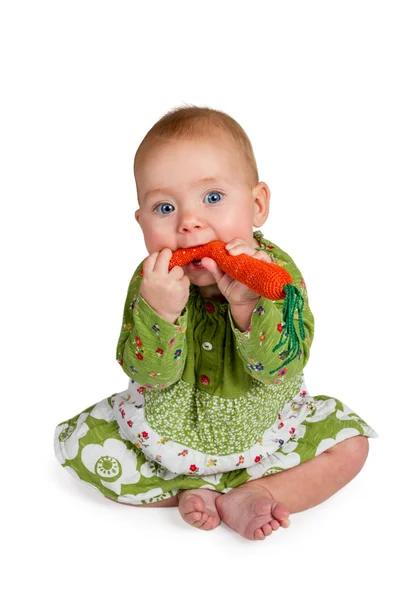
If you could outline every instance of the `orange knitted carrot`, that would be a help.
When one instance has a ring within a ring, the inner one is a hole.
[[[293,285],[291,276],[285,269],[273,263],[268,263],[250,256],[243,253],[232,257],[225,248],[225,243],[215,240],[207,244],[185,249],[179,249],[172,254],[169,265],[169,271],[175,266],[183,266],[194,260],[209,257],[215,260],[220,267],[228,274],[262,296],[272,300],[285,299],[282,311],[282,317],[283,325],[279,342],[273,349],[273,353],[287,343],[287,349],[279,352],[279,358],[284,361],[281,365],[268,373],[272,374],[290,362],[301,355],[301,343],[295,327],[295,312],[298,312],[298,325],[300,337],[305,340],[305,331],[302,316],[304,301],[300,291]]]
[[[233,257],[225,248],[225,243],[220,241],[213,241],[206,244],[190,248],[183,249],[179,249],[173,253],[169,265],[169,271],[175,266],[183,266],[196,259],[207,257],[214,259],[221,268],[225,272],[236,280],[244,284],[255,292],[262,296],[272,300],[279,300],[285,298],[284,286],[292,283],[292,279],[289,273],[281,267],[273,263],[266,262],[252,257],[243,253]]]

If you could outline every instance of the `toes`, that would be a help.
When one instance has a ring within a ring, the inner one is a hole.
[[[269,536],[273,532],[273,528],[272,530],[270,523],[263,525],[262,529],[264,533],[265,536]]]
[[[200,529],[204,529],[204,520],[200,521],[199,521],[191,523],[190,524],[195,527]]]
[[[180,507],[180,512],[185,516],[191,514],[202,515],[204,510],[205,504],[204,500],[198,495],[191,495],[186,497],[184,501]],[[200,519],[199,515],[196,520]]]
[[[257,540],[262,540],[266,538],[264,537],[270,536],[273,531],[273,530],[270,525],[270,523],[264,525],[260,528],[257,528],[254,533],[254,539]]]
[[[205,513],[202,513],[201,518],[191,523],[194,526],[203,530],[209,531],[220,525],[220,520],[218,521],[216,516],[214,515],[209,514]]]
[[[281,502],[277,502],[277,503],[272,509],[272,514],[273,518],[279,522],[287,521],[289,518],[290,513],[286,506],[282,503]]]
[[[255,530],[254,535],[254,540],[264,540],[266,536],[265,535],[263,531],[263,528],[259,528]]]
[[[255,530],[255,539],[258,540],[264,539],[266,537],[271,535],[273,531],[276,531],[280,526],[280,525],[276,520],[272,520],[272,521]]]
[[[203,530],[207,530],[208,531],[213,529],[220,525],[220,521],[218,522],[216,518],[213,516],[209,516],[209,519],[205,522],[203,527],[202,528]]]
[[[187,522],[196,527],[200,527],[205,521],[204,514],[201,512],[189,512],[184,516],[187,518]]]
[[[209,531],[220,525],[221,520],[220,519],[216,507],[213,502],[218,493],[214,493],[210,499],[210,493],[204,497],[200,494],[189,492],[185,492],[179,500],[179,511],[184,520],[190,525],[200,529]]]
[[[284,528],[288,528],[290,525],[290,521],[288,518],[287,520],[281,521],[280,526]]]
[[[202,497],[198,495],[194,495],[191,499],[191,509],[192,511],[203,512],[205,507],[205,503],[203,498]]]
[[[277,520],[273,519],[272,519],[269,524],[271,527],[273,531],[275,531],[280,527],[280,523]]]
[[[209,530],[213,529],[220,524],[220,519],[218,519],[216,514],[209,514],[205,512],[185,509],[185,512],[181,512],[181,514],[184,519],[188,524],[197,528],[205,530]]]

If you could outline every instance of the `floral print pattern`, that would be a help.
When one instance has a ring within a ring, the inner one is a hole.
[[[254,235],[261,249],[268,253],[272,261],[288,270],[304,300],[303,317],[306,335],[296,359],[271,375],[270,371],[288,356],[284,347],[279,353],[272,352],[280,339],[284,324],[282,320],[282,301],[272,301],[261,297],[253,311],[249,327],[242,333],[234,324],[228,303],[204,302],[195,286],[191,286],[189,301],[174,325],[160,318],[140,295],[140,286],[143,274],[142,262],[137,268],[129,284],[116,358],[130,381],[128,389],[105,399],[57,426],[54,439],[55,454],[58,460],[69,472],[108,497],[130,504],[151,503],[175,495],[182,489],[207,488],[225,493],[249,480],[267,476],[295,466],[355,434],[376,437],[374,430],[339,400],[326,396],[311,397],[305,387],[303,375],[314,333],[314,323],[304,279],[289,255],[255,231]]]
[[[252,464],[243,469],[244,454],[236,455],[236,468],[231,471],[209,475],[199,475],[199,465],[190,460],[190,449],[182,448],[182,458],[189,458],[187,472],[178,475],[162,465],[162,454],[156,454],[158,462],[151,460],[144,455],[139,444],[135,445],[125,437],[116,420],[114,412],[109,412],[118,405],[115,401],[116,397],[128,396],[127,391],[112,396],[87,409],[77,416],[58,425],[55,431],[54,446],[57,459],[71,474],[109,498],[128,504],[142,504],[153,503],[177,495],[179,491],[186,489],[205,488],[225,493],[247,481],[271,475],[296,466],[310,459],[343,440],[358,435],[377,437],[376,433],[352,410],[337,399],[326,396],[311,397],[303,387],[298,394],[295,401],[288,400],[278,415],[269,450],[254,453]],[[70,444],[66,443],[73,435],[75,441]],[[163,440],[158,440],[160,451],[163,446]],[[218,462],[215,458],[214,468],[218,468]],[[146,431],[141,433],[144,441]],[[113,420],[108,420],[113,413]]]

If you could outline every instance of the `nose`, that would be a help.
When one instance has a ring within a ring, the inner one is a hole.
[[[179,222],[179,230],[178,228],[179,233],[187,233],[197,229],[201,229],[204,227],[204,223],[202,219],[196,210],[190,209],[192,210],[187,210],[183,211],[180,217]]]

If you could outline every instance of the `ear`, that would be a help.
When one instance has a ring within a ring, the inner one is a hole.
[[[270,195],[270,191],[266,183],[261,181],[253,188],[252,192],[254,200],[254,210],[253,227],[260,227],[264,224],[267,219],[269,213]]]
[[[135,218],[140,225],[139,217],[140,209],[137,209],[135,212]]]

